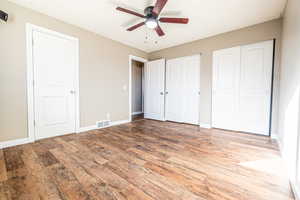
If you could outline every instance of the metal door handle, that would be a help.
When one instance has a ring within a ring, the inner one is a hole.
[[[160,95],[164,95],[164,92],[160,92]]]
[[[73,90],[70,91],[71,94],[75,94],[75,91]]]

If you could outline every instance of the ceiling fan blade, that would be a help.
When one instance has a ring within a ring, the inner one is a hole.
[[[156,14],[157,17],[159,15],[166,4],[168,0],[157,0],[157,1],[153,9],[153,13]]]
[[[144,25],[145,23],[146,22],[142,22],[140,23],[135,25],[127,29],[127,31],[132,31]]]
[[[122,12],[123,12],[134,15],[139,17],[144,18],[145,16],[136,12],[123,8],[119,7],[116,8],[116,9]]]
[[[160,37],[165,35],[165,34],[159,25],[155,28],[155,30]]]
[[[162,17],[164,18],[160,18],[159,21],[163,23],[175,23],[182,24],[186,24],[190,21],[189,20],[188,18],[170,18]]]

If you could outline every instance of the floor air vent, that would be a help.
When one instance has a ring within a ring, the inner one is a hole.
[[[110,121],[108,120],[103,120],[105,121],[100,121],[96,123],[97,128],[103,128],[111,126],[110,125]]]

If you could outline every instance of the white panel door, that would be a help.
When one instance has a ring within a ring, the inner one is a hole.
[[[240,131],[265,135],[269,135],[270,124],[271,96],[272,71],[273,59],[273,40],[244,46],[221,50],[214,52],[213,79],[212,110],[212,127]]]
[[[144,113],[144,117],[150,119],[160,120],[164,120],[165,94],[165,59],[159,59],[161,60],[152,61],[147,63],[145,67],[145,93],[144,106],[145,108]]]
[[[238,112],[237,108],[238,102],[239,80],[240,66],[240,47],[235,47],[233,48],[215,51],[213,55],[213,69],[212,104],[212,127],[233,130],[238,130]]]
[[[175,58],[177,59],[172,59],[167,61],[166,76],[166,120],[176,122],[184,122],[184,98],[183,98],[185,94],[184,89],[184,83],[185,79],[184,74],[184,64],[185,60],[181,58]]]
[[[273,41],[268,41],[259,43],[245,46],[241,46],[241,63],[240,78],[239,101],[239,120],[240,130],[242,131],[266,135],[269,135],[270,110],[271,94],[272,71],[273,49]]]
[[[76,46],[76,41],[66,39],[46,33],[35,31],[33,33],[33,39],[34,43],[33,50],[34,78],[35,83],[34,87],[35,127],[35,135],[36,139],[41,139],[75,132],[75,114],[76,116],[75,107],[75,91],[76,61],[77,57]]]
[[[183,116],[184,120],[185,123],[199,125],[200,109],[199,105],[200,103],[200,71],[200,55],[196,55],[194,56],[187,57],[183,60],[185,60],[184,71],[184,79],[185,77],[184,86],[184,95],[183,93],[184,99],[184,109],[183,107],[184,112]]]
[[[195,56],[183,57],[169,60],[167,61],[166,80],[166,120],[170,121],[186,123],[193,124],[199,124],[199,103],[200,81],[200,54]]]

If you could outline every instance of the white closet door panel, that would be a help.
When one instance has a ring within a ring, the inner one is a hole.
[[[166,92],[168,93],[166,96],[166,120],[171,121],[193,124],[199,124],[199,99],[200,77],[200,55],[194,56],[184,57],[173,59],[167,61],[166,82]]]
[[[179,122],[184,122],[184,112],[183,107],[184,101],[183,96],[184,98],[184,92],[183,88],[184,82],[184,75],[183,77],[184,71],[184,61],[180,58],[177,59],[167,60],[166,79],[166,92],[168,93],[166,96],[166,120],[170,121]]]
[[[271,96],[271,87],[272,69],[273,47],[273,41],[268,41],[255,44],[244,46],[241,49],[241,65],[240,88],[240,93],[239,91],[240,99],[239,107],[240,125],[240,130],[248,132],[256,133],[265,135],[269,134],[270,106]]]
[[[39,139],[47,138],[75,132],[75,96],[73,91],[75,90],[76,62],[76,42],[49,34],[36,31],[33,31],[33,37],[34,43],[33,50],[34,70],[35,88],[34,86],[35,102],[35,120],[36,124],[35,129],[36,138]]]
[[[200,55],[195,55],[197,56],[192,56],[184,58],[185,65],[184,66],[184,79],[185,77],[184,84],[184,107],[183,109],[184,113],[183,117],[185,123],[194,124],[199,124],[199,116],[200,114],[199,109],[200,80]]]
[[[160,60],[152,61],[147,63],[145,69],[145,103],[145,108],[144,117],[146,118],[158,120],[164,120],[164,106],[165,76],[165,61],[166,60],[162,59]]]
[[[237,94],[239,89],[239,85],[240,59],[240,47],[235,47],[233,48],[215,51],[213,57],[213,81],[212,104],[212,126],[216,128],[220,128],[232,130],[237,130],[238,118],[237,116],[238,112],[237,110],[238,98]]]

